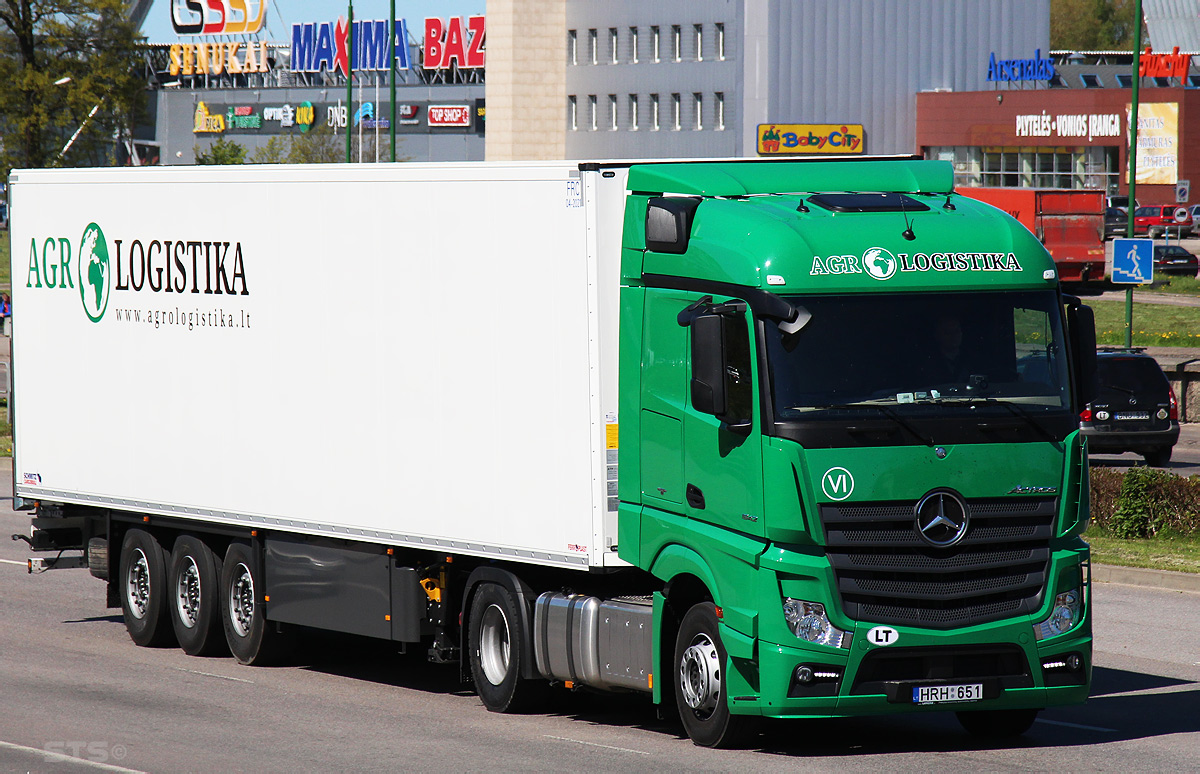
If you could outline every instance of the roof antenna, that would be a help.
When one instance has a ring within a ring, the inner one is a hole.
[[[951,202],[951,194],[947,192],[946,196],[946,200],[943,206],[944,209],[952,211],[956,210],[956,206]]]
[[[898,193],[902,213],[905,220],[906,228],[902,235],[903,238],[908,241],[912,241],[916,238],[908,219],[904,201],[906,197],[903,193]]]

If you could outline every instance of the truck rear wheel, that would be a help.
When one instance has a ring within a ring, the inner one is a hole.
[[[196,537],[184,534],[176,540],[171,559],[170,581],[171,597],[171,621],[181,649],[189,655],[211,655],[220,652],[225,645],[220,619],[220,591],[221,561],[206,544]]]
[[[528,707],[545,684],[521,679],[521,661],[526,633],[523,629],[517,606],[519,602],[510,591],[495,583],[484,583],[480,587],[471,606],[468,633],[470,666],[474,684],[482,702],[490,712],[518,712]]]
[[[131,529],[126,532],[122,545],[119,566],[119,582],[124,622],[131,638],[138,646],[160,646],[172,644],[173,632],[168,617],[166,555],[162,547],[152,535],[140,529]]]
[[[728,657],[720,638],[715,605],[709,601],[692,606],[684,616],[677,635],[675,651],[674,695],[685,731],[696,745],[717,748],[736,747],[751,728],[751,718],[730,714],[726,694],[725,669]]]
[[[277,662],[284,655],[286,643],[282,633],[273,629],[266,620],[262,600],[263,588],[262,579],[257,575],[250,546],[240,543],[231,543],[226,553],[220,576],[220,613],[227,643],[231,653],[242,664],[260,666]]]
[[[1029,730],[1041,710],[1035,709],[965,711],[956,713],[957,718],[965,730],[972,735],[987,738],[1002,738],[1019,736]]]

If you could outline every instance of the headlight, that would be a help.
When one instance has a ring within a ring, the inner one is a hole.
[[[1049,618],[1033,627],[1036,639],[1040,640],[1067,632],[1080,622],[1082,611],[1082,594],[1080,589],[1075,589],[1057,595]]]
[[[813,643],[843,648],[843,643],[849,644],[849,634],[833,626],[827,617],[823,604],[787,598],[783,601],[783,611],[790,629],[799,638]]]

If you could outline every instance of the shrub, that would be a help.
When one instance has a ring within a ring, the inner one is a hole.
[[[1200,532],[1200,475],[1184,478],[1167,472],[1146,467],[1134,467],[1123,473],[1109,468],[1096,468],[1091,471],[1091,514],[1094,525],[1121,538],[1141,538],[1159,535],[1190,535]]]

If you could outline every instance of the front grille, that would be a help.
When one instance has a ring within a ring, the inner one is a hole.
[[[856,620],[942,629],[984,623],[1034,611],[1040,606],[1046,582],[1057,504],[1056,498],[966,500],[971,514],[970,525],[962,539],[951,548],[937,549],[924,542],[915,526],[915,502],[820,506],[820,515],[844,613]]]

